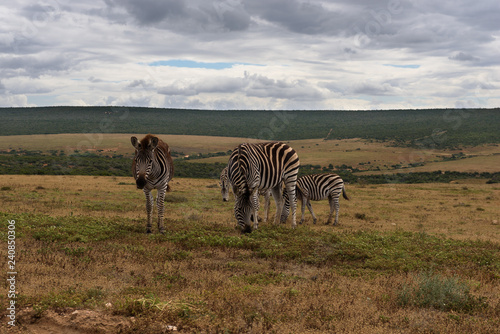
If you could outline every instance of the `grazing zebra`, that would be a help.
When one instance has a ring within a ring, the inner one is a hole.
[[[228,180],[227,171],[227,165],[222,171],[220,175],[220,180],[219,185],[221,188],[221,193],[223,201],[225,201],[225,202],[229,200],[229,189],[230,185]]]
[[[227,174],[227,165],[221,172],[219,185],[221,188],[221,193],[223,201],[228,201],[229,199],[229,193],[230,185]],[[264,208],[265,216],[263,220],[265,222],[267,222],[269,212],[270,198],[270,191],[268,190],[259,190],[259,195],[260,195],[264,196],[265,200],[265,204]]]
[[[334,208],[335,210],[335,218],[334,225],[338,225],[339,207],[339,198],[341,193],[346,200],[350,200],[349,199],[345,191],[344,182],[338,175],[331,173],[327,173],[323,174],[319,174],[307,175],[299,178],[296,184],[297,196],[302,202],[302,215],[300,223],[303,223],[305,212],[305,204],[308,208],[313,217],[313,222],[315,225],[317,220],[309,200],[318,201],[328,198],[330,206],[330,214],[326,224],[330,224],[332,219]],[[282,222],[287,220],[290,205],[288,197],[284,193],[285,202],[282,217]]]
[[[160,139],[148,133],[140,142],[136,137],[131,137],[131,142],[135,149],[135,156],[133,160],[132,169],[133,175],[136,181],[137,188],[143,190],[146,197],[147,223],[147,228],[146,233],[151,233],[153,208],[153,196],[151,192],[153,189],[157,189],[158,225],[159,232],[163,234],[165,231],[163,224],[164,216],[164,204],[165,192],[170,190],[168,183],[172,178],[174,170],[169,146]]]
[[[281,215],[283,200],[281,192],[283,183],[290,198],[295,199],[295,192],[298,171],[300,164],[298,156],[294,149],[286,144],[278,142],[269,142],[265,143],[251,144],[243,143],[233,150],[228,163],[228,179],[232,186],[235,197],[235,217],[240,227],[243,232],[251,232],[251,220],[255,230],[258,226],[257,212],[259,207],[258,194],[259,190],[270,190],[276,203],[276,214],[274,222],[277,223]],[[296,227],[296,203],[294,199],[292,203],[292,227]]]

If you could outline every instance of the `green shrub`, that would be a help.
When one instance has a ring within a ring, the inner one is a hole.
[[[424,308],[432,308],[445,311],[455,311],[468,313],[478,308],[487,306],[484,297],[475,297],[470,294],[470,288],[465,282],[461,282],[457,277],[444,277],[437,275],[421,274],[415,278],[415,283],[409,285],[407,284],[402,287],[398,294],[398,303],[403,306],[414,306]]]

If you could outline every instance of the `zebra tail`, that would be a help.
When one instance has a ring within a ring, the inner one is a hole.
[[[343,186],[342,190],[342,194],[344,198],[344,199],[349,200],[350,200],[348,196],[347,195],[346,190],[345,192],[345,187]]]

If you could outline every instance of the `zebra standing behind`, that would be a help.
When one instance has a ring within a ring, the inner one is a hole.
[[[229,200],[229,195],[230,185],[227,174],[227,169],[228,171],[227,165],[221,172],[219,185],[221,188],[221,192],[222,198],[225,202]],[[265,205],[264,208],[265,215],[263,221],[267,222],[268,218],[270,201],[270,191],[268,190],[259,190],[259,195],[261,195],[265,197],[264,201]]]
[[[349,199],[345,191],[344,181],[338,175],[331,173],[326,173],[322,174],[317,174],[302,176],[297,181],[297,198],[301,200],[302,204],[302,211],[301,224],[303,224],[305,212],[305,204],[308,208],[313,217],[313,223],[316,224],[317,219],[313,211],[310,201],[318,201],[328,198],[330,206],[330,214],[326,224],[330,224],[333,216],[333,212],[335,209],[335,218],[334,225],[338,225],[339,207],[339,198],[341,193],[346,200],[350,200]],[[284,193],[285,202],[283,211],[282,220],[286,221],[289,211],[289,199]]]
[[[221,172],[220,176],[220,180],[219,185],[221,188],[221,193],[223,201],[227,202],[229,199],[229,189],[230,185],[228,180],[227,171],[227,165]]]
[[[270,189],[276,204],[276,214],[274,224],[278,222],[283,206],[283,200],[281,192],[283,183],[285,187],[285,191],[290,198],[294,199],[291,206],[292,210],[292,227],[296,227],[296,209],[295,192],[297,176],[300,165],[298,156],[294,149],[286,144],[279,142],[268,142],[255,144],[243,143],[233,150],[228,163],[228,179],[232,186],[235,197],[235,217],[240,227],[243,232],[251,232],[251,220],[255,230],[258,226],[257,212],[259,208],[258,194],[260,190]]]
[[[131,137],[131,142],[135,149],[135,154],[132,166],[133,175],[136,181],[137,189],[143,189],[146,199],[147,221],[147,228],[146,233],[151,233],[153,208],[153,196],[151,192],[153,189],[157,189],[158,225],[159,232],[163,234],[165,231],[163,223],[164,217],[164,200],[166,191],[170,190],[168,183],[172,179],[174,170],[169,146],[156,136],[148,134],[140,142],[135,136]]]

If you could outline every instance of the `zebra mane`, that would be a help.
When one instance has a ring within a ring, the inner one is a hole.
[[[238,151],[237,164],[237,168],[240,174],[243,179],[245,187],[246,188],[248,188],[248,183],[246,177],[246,176],[242,171],[240,160],[242,152],[242,145],[244,144],[240,144],[239,146],[238,144]]]

